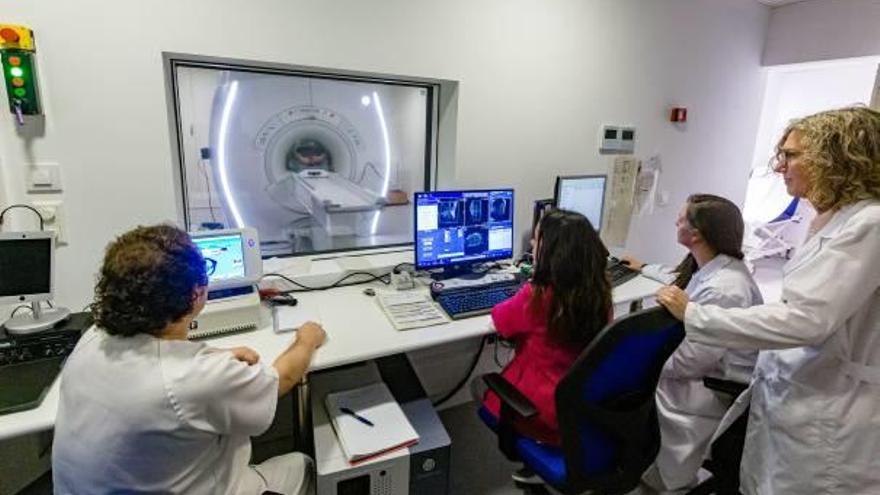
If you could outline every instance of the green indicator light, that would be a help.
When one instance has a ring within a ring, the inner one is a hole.
[[[21,77],[25,74],[24,73],[23,69],[19,67],[14,67],[10,69],[10,74],[14,77]]]
[[[27,93],[25,89],[23,88],[17,88],[13,90],[13,94],[16,96],[20,97],[24,97]]]

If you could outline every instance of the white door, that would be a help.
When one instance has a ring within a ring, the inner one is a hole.
[[[875,109],[880,110],[880,65],[878,65],[877,75],[875,80],[871,103],[870,106]]]

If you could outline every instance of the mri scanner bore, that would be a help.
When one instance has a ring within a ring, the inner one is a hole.
[[[430,188],[432,91],[429,85],[329,77],[324,75],[261,69],[234,69],[217,65],[176,67],[174,72],[182,164],[180,168],[185,216],[190,229],[255,227],[259,232],[264,256],[308,253],[404,244],[412,241],[412,209],[409,205],[414,192]],[[465,210],[448,212],[450,222],[469,214],[484,219],[494,205],[474,203]]]

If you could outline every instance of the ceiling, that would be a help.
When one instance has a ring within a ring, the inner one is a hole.
[[[776,7],[788,4],[799,2],[805,0],[756,0],[761,3],[772,7]]]

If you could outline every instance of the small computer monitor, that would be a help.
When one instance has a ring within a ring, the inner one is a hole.
[[[0,233],[0,304],[9,304],[51,300],[54,287],[53,267],[54,261],[54,237],[52,232],[33,232]]]
[[[597,231],[601,230],[602,224],[605,191],[607,175],[579,175],[577,176],[560,176],[556,178],[555,197],[557,208],[573,211],[584,215]]]
[[[260,252],[259,240],[255,229],[246,228],[242,229],[234,229],[191,232],[190,236],[205,260],[209,283],[208,287],[209,291],[221,289],[249,286],[257,282],[262,275],[262,262]]]
[[[465,267],[483,262],[511,258],[513,254],[513,229],[514,191],[510,189],[474,190],[418,192],[414,195],[415,219],[415,262],[417,269]]]

